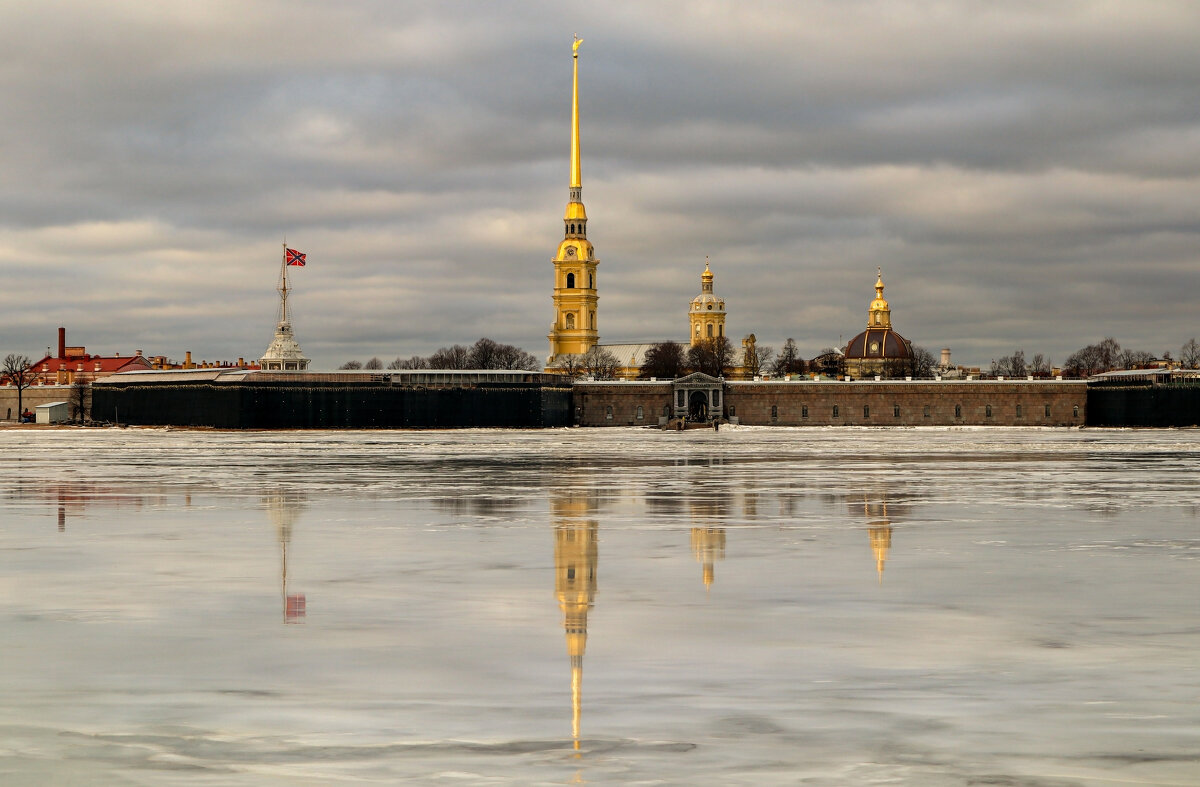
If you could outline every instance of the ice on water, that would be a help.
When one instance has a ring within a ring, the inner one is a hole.
[[[679,433],[637,429],[514,431],[230,432],[145,430],[0,430],[0,784],[99,784],[558,783],[1043,785],[1200,783],[1200,432],[1025,429],[729,429]]]

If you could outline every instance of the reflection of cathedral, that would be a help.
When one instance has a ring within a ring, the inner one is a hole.
[[[293,526],[304,506],[306,498],[302,492],[278,489],[264,495],[262,500],[267,509],[269,519],[275,526],[281,551],[281,598],[283,609],[283,619],[285,623],[301,623],[306,615],[306,598],[304,594],[288,594],[288,551],[291,543]]]
[[[892,527],[888,512],[888,504],[885,497],[878,497],[873,499],[864,494],[863,499],[863,512],[868,524],[868,532],[871,547],[875,557],[879,583],[882,584],[884,568],[891,546]]]
[[[594,518],[596,507],[596,499],[588,492],[561,492],[551,499],[551,513],[554,529],[555,593],[562,611],[567,650],[570,661],[572,694],[572,733],[575,750],[579,749],[583,660],[587,638],[587,617],[595,596],[598,549],[598,523]]]
[[[711,588],[714,580],[714,562],[725,559],[726,533],[725,528],[695,526],[691,527],[691,546],[696,559],[702,566],[702,577],[706,590]],[[691,504],[692,523],[710,524],[719,520],[722,514],[720,505],[712,501],[696,501]]]

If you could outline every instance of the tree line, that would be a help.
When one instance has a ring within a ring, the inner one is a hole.
[[[516,346],[499,343],[485,336],[469,347],[458,344],[440,348],[429,356],[414,355],[408,358],[397,357],[386,365],[387,370],[454,369],[500,369],[538,371],[542,366],[533,355]],[[338,368],[344,370],[381,370],[385,368],[383,361],[376,356],[365,362],[355,360],[347,361]]]

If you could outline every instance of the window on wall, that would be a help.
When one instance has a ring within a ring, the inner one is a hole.
[[[1044,416],[1048,419],[1051,415],[1051,407],[1049,404],[1045,404],[1044,409]]]
[[[613,420],[613,407],[609,404],[606,408],[606,420]]]
[[[664,405],[662,409],[662,416],[670,417],[670,405]]]
[[[1015,414],[1017,418],[1022,417],[1022,405],[1017,404],[1015,408]]]
[[[990,404],[985,406],[985,416],[991,419],[992,415],[992,407]]]
[[[588,279],[588,287],[590,288],[594,288],[594,278],[592,274],[589,274]]]
[[[899,418],[900,416],[900,407],[897,403],[893,408],[893,413],[894,417]]]
[[[575,288],[575,273],[568,273],[566,280],[566,286],[569,290]]]
[[[677,393],[677,406],[681,408],[685,406],[686,403],[685,392],[686,391],[680,390]]]
[[[923,417],[928,418],[931,416],[931,409],[929,405],[925,405],[923,408]]]
[[[643,414],[643,407],[639,405],[636,409],[636,420],[643,420],[644,415]]]
[[[567,329],[571,329],[575,328],[575,317],[574,313],[567,313],[565,316],[565,326]]]
[[[695,335],[700,338],[702,329],[700,324],[695,325]]]
[[[839,417],[839,407],[838,405],[834,405],[832,409],[832,415],[835,419]]]
[[[863,410],[863,418],[870,418],[870,410],[869,405],[864,405]]]
[[[875,315],[875,324],[877,325],[881,325],[881,315],[877,313]]]
[[[723,336],[723,324],[718,326],[718,336]]]
[[[778,419],[778,407],[775,405],[771,405],[771,419]]]
[[[955,405],[955,418],[961,418],[961,405]]]
[[[736,410],[735,406],[730,406],[729,409],[729,413],[730,417],[734,417],[736,414]]]
[[[808,418],[809,416],[808,409],[808,405],[802,405],[801,414],[802,418]]]
[[[1076,406],[1073,406],[1073,418],[1078,418],[1079,414],[1079,408],[1076,404]]]
[[[720,406],[720,391],[715,390],[711,392],[711,396],[712,406],[716,407]]]
[[[707,331],[707,338],[713,338],[713,326],[710,322],[706,327]]]
[[[591,310],[589,317],[589,327],[594,330],[596,326],[596,319],[595,312]]]

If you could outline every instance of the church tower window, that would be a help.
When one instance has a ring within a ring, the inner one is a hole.
[[[575,289],[575,273],[567,273],[566,287],[569,289]]]
[[[565,316],[565,327],[568,329],[575,329],[575,317],[574,313],[567,313]]]

